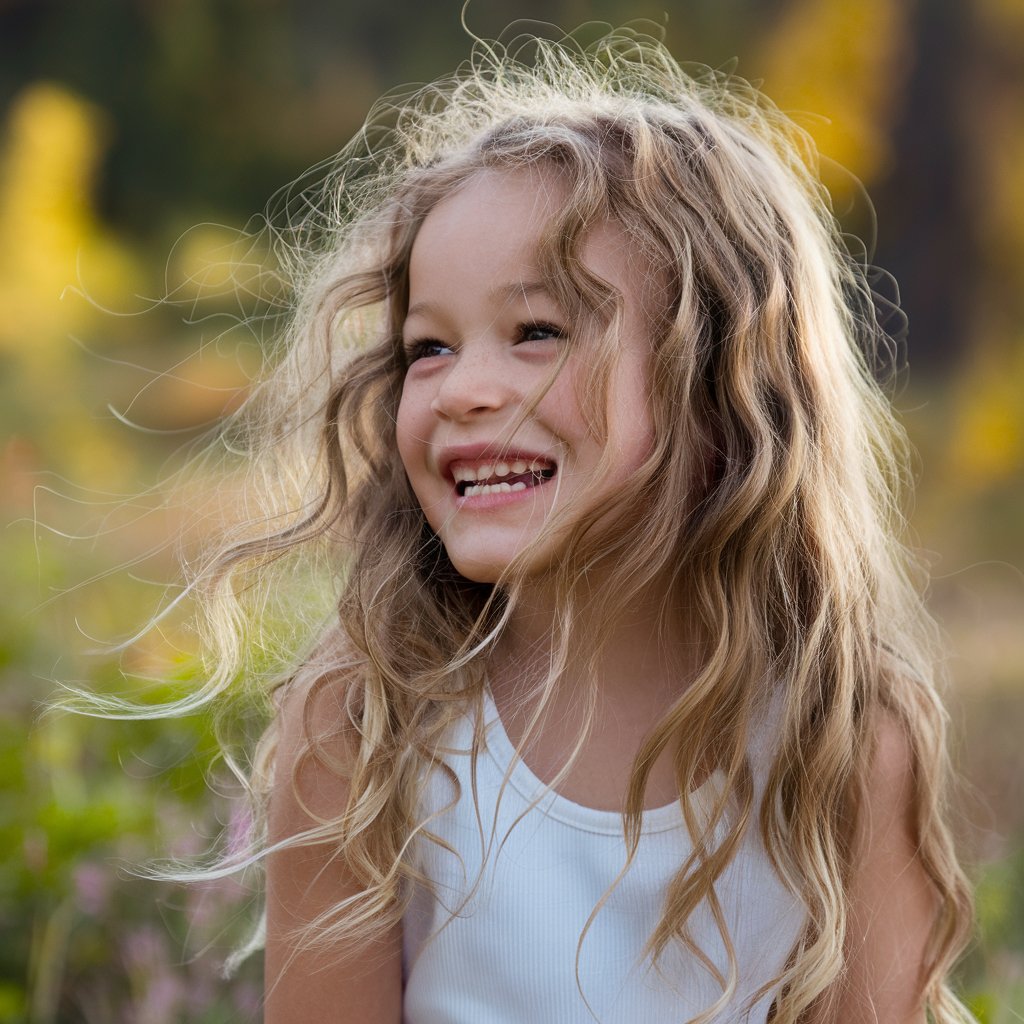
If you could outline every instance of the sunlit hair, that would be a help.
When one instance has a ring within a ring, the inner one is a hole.
[[[654,581],[671,580],[663,621],[685,606],[706,646],[699,672],[639,751],[630,776],[624,826],[631,857],[637,850],[647,776],[659,753],[677,745],[676,778],[694,849],[671,883],[648,951],[657,958],[674,942],[690,943],[686,921],[707,900],[732,951],[713,887],[748,829],[758,828],[779,875],[807,904],[807,925],[780,978],[774,1024],[793,1024],[822,993],[842,985],[852,839],[880,720],[897,721],[911,752],[915,838],[936,899],[925,986],[929,1010],[938,1023],[971,1019],[944,983],[971,926],[970,899],[946,826],[944,716],[933,685],[932,630],[902,535],[899,494],[905,481],[905,440],[871,371],[886,339],[877,322],[865,268],[843,245],[808,137],[749,85],[719,71],[683,71],[659,43],[622,31],[590,47],[533,40],[524,59],[482,44],[457,75],[378,109],[317,190],[291,196],[292,221],[277,249],[296,296],[285,349],[272,374],[226,431],[252,461],[245,530],[226,541],[200,575],[212,676],[189,706],[216,700],[238,684],[249,612],[295,564],[332,565],[337,611],[320,637],[308,636],[291,685],[315,677],[308,701],[329,688],[343,693],[349,719],[337,726],[358,738],[351,763],[340,767],[323,755],[325,735],[310,735],[306,756],[350,777],[351,795],[345,813],[287,843],[332,843],[364,889],[311,926],[306,942],[381,936],[400,919],[417,871],[412,836],[430,837],[416,810],[440,738],[467,706],[482,710],[487,660],[516,602],[520,565],[493,587],[459,578],[415,501],[396,450],[395,421],[406,365],[401,343],[411,245],[429,210],[484,169],[529,171],[557,178],[568,197],[545,234],[539,263],[593,368],[582,394],[596,433],[604,430],[622,296],[587,272],[579,256],[589,227],[606,218],[618,223],[668,289],[653,317],[650,410],[657,438],[648,460],[601,510],[566,509],[546,527],[567,533],[564,556],[552,570],[558,599],[550,659],[525,745],[578,642],[572,628],[588,569],[606,574],[598,612],[612,622]],[[747,746],[770,704],[779,724],[766,796],[756,808]],[[259,823],[272,781],[276,731],[272,724],[247,775]],[[710,757],[727,782],[710,816],[696,813],[687,796]],[[722,980],[724,1005],[736,983],[735,962]],[[265,832],[258,826],[253,850],[266,853]]]

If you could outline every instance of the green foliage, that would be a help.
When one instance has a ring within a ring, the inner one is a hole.
[[[980,939],[963,965],[964,988],[971,994],[968,1002],[983,1024],[1010,1024],[1024,1006],[1024,843],[1016,842],[1008,856],[987,864],[978,881],[976,892],[978,927]]]

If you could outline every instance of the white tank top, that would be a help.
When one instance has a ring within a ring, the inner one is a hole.
[[[608,1024],[682,1024],[709,1008],[722,994],[721,985],[699,959],[680,945],[669,947],[656,968],[641,954],[661,915],[666,888],[691,847],[678,804],[645,811],[637,857],[593,920],[577,955],[577,945],[589,917],[626,862],[621,814],[578,805],[550,790],[518,759],[504,784],[515,751],[489,695],[485,700],[486,748],[477,761],[475,806],[471,766],[472,723],[466,715],[454,725],[444,760],[458,778],[462,795],[452,807],[453,786],[441,770],[433,770],[424,795],[423,816],[433,818],[426,827],[451,847],[451,851],[423,838],[415,839],[415,857],[438,891],[436,900],[424,886],[417,886],[403,920],[404,1024]],[[805,922],[805,907],[784,886],[769,863],[756,826],[749,829],[735,857],[716,886],[736,954],[739,975],[735,994],[713,1019],[718,1024],[764,1024],[776,990],[750,1005],[752,995],[781,971]],[[724,975],[728,971],[728,955],[708,907],[700,907],[690,920],[692,937]],[[767,769],[762,743],[756,739],[750,752],[758,805]],[[721,780],[714,775],[693,795],[697,808]]]

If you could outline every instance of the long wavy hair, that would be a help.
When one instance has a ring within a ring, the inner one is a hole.
[[[564,182],[568,198],[550,226],[538,258],[593,365],[583,395],[596,432],[603,431],[623,297],[585,271],[579,257],[590,226],[606,218],[619,224],[669,288],[653,326],[649,405],[656,437],[650,456],[608,506],[547,523],[565,531],[564,555],[551,571],[559,598],[549,667],[538,685],[541,710],[575,651],[574,618],[586,569],[600,566],[611,582],[598,597],[610,622],[655,580],[671,580],[708,643],[696,676],[638,751],[629,780],[624,830],[631,858],[637,850],[648,770],[670,748],[694,850],[672,879],[648,952],[656,959],[675,941],[692,945],[686,923],[698,904],[709,903],[732,950],[713,888],[747,829],[758,828],[776,871],[807,907],[806,927],[779,978],[773,1022],[792,1024],[843,975],[852,843],[879,713],[897,719],[911,748],[915,839],[937,902],[924,983],[929,1012],[941,1024],[971,1019],[945,981],[971,927],[970,897],[946,825],[944,714],[935,689],[933,628],[922,604],[920,573],[900,541],[907,456],[903,435],[873,372],[888,340],[879,326],[866,267],[843,243],[808,137],[751,86],[721,71],[682,69],[656,40],[620,31],[589,46],[532,40],[527,51],[480,44],[460,72],[406,98],[383,101],[317,187],[288,195],[289,227],[276,236],[278,261],[295,295],[282,354],[269,377],[225,430],[250,464],[246,523],[226,536],[194,580],[211,653],[209,681],[184,706],[213,702],[240,684],[250,625],[283,574],[305,564],[332,602],[328,621],[294,639],[295,676],[314,677],[309,703],[325,688],[344,688],[347,730],[358,737],[350,764],[336,765],[312,732],[304,756],[346,776],[351,792],[345,811],[283,844],[331,843],[361,884],[361,891],[310,926],[305,942],[382,935],[400,919],[418,873],[411,838],[430,834],[417,812],[424,780],[455,717],[482,705],[486,662],[514,608],[523,573],[517,563],[493,587],[461,579],[418,507],[396,451],[395,420],[406,368],[401,342],[412,242],[430,209],[482,171],[539,168]],[[267,853],[264,812],[273,774],[276,727],[272,723],[244,772],[256,812],[252,857]],[[780,710],[765,798],[756,806],[747,752],[751,731],[770,697]],[[708,815],[697,814],[686,796],[710,756],[724,775],[723,796]],[[734,957],[720,1004],[728,1000],[737,975]],[[669,595],[662,615],[668,623],[679,605]]]

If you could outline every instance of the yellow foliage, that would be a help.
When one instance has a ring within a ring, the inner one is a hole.
[[[822,153],[867,182],[876,177],[888,160],[886,129],[905,73],[909,5],[897,0],[793,0],[766,43],[762,63],[767,93],[810,132]],[[842,181],[829,184],[842,189]]]
[[[177,300],[206,298],[213,296],[233,293],[239,284],[240,273],[245,268],[240,265],[238,247],[240,233],[223,226],[209,223],[196,226],[188,231],[179,239],[169,265],[172,297]]]
[[[92,291],[123,295],[131,290],[133,274],[126,252],[99,226],[92,207],[93,185],[106,128],[102,112],[58,85],[39,82],[26,88],[12,104],[0,167],[0,303],[5,312],[0,325],[0,345],[29,362],[51,363],[67,345],[67,339],[90,315],[88,303],[59,301],[66,287],[84,277]]]
[[[966,373],[959,387],[959,406],[954,417],[949,449],[949,472],[957,487],[975,491],[1012,480],[1024,467],[1024,414],[1021,409],[1020,396],[1024,387],[1024,345],[1018,345],[1013,366],[988,348],[989,355]]]
[[[25,88],[11,106],[0,158],[0,309],[0,346],[13,362],[18,397],[27,405],[45,411],[44,428],[35,438],[46,464],[55,463],[81,480],[114,482],[134,473],[134,458],[84,404],[78,372],[79,354],[72,339],[82,333],[97,319],[97,310],[89,298],[98,294],[123,297],[135,291],[133,266],[125,249],[99,221],[93,203],[94,182],[107,131],[104,113],[59,85],[37,82]],[[84,283],[85,297],[68,292],[68,287]]]

